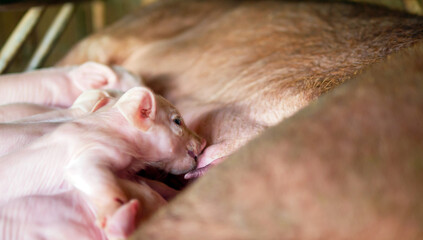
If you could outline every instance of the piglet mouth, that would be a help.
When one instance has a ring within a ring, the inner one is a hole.
[[[211,164],[201,168],[195,169],[189,172],[184,175],[184,179],[191,179],[200,177],[204,175],[212,166]]]
[[[223,161],[228,157],[226,156],[218,158],[217,158],[213,160],[205,166],[199,168],[197,164],[197,169],[192,170],[184,175],[185,180],[186,179],[190,179],[197,178],[202,176],[209,170],[216,165]]]
[[[197,162],[197,157],[194,153],[193,151],[188,150],[188,155],[191,157]]]

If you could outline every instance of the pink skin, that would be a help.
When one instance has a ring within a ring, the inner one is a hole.
[[[130,236],[128,235],[135,230],[136,226],[135,224],[136,220],[136,214],[140,211],[140,207],[139,202],[135,199],[133,199],[128,202],[124,204],[119,208],[118,208],[116,212],[109,220],[106,231],[109,238],[126,238]]]
[[[3,156],[15,151],[19,151],[23,147],[44,135],[51,132],[55,129],[62,123],[59,122],[51,123],[45,122],[47,123],[29,123],[25,124],[19,123],[0,123],[0,156]]]
[[[8,104],[2,105],[0,107],[0,122],[10,122],[14,121],[30,116],[44,113],[56,110],[58,110],[61,108],[50,107],[42,105],[29,103],[12,103]]]
[[[93,208],[79,192],[75,189],[63,190],[47,195],[36,194],[15,199],[0,206],[0,239],[67,239],[71,240],[78,239],[94,239],[98,240],[113,239],[121,239],[125,238],[132,232],[138,221],[143,221],[149,217],[159,208],[165,204],[165,200],[160,196],[153,189],[146,185],[143,178],[135,176],[128,180],[119,179],[121,185],[127,190],[132,200],[122,205],[111,217],[109,221],[108,228],[103,231],[95,225],[95,221],[96,217]],[[55,214],[51,214],[51,209],[54,209]],[[12,229],[20,229],[16,232]]]
[[[0,104],[5,104],[23,102],[59,107],[69,107],[82,92],[89,89],[96,89],[100,88],[105,89],[115,89],[125,91],[133,87],[142,85],[141,80],[122,68],[118,67],[109,67],[105,65],[93,62],[87,62],[79,66],[73,67],[51,68],[16,74],[10,74],[0,75]]]
[[[0,168],[0,190],[9,193],[0,197],[0,203],[5,203],[14,199],[36,194],[51,194],[74,187],[84,194],[95,210],[98,224],[107,230],[109,221],[122,205],[129,201],[133,191],[127,190],[120,182],[119,177],[128,178],[147,165],[163,169],[174,174],[186,173],[196,167],[196,158],[202,151],[206,144],[204,140],[199,137],[185,126],[177,110],[168,102],[160,96],[156,96],[146,88],[139,87],[132,89],[123,95],[112,108],[101,109],[91,115],[61,125],[51,133],[44,136],[18,152],[0,158],[0,163],[7,167]],[[37,176],[39,181],[26,181],[31,176]]]
[[[0,157],[16,150],[51,131],[63,122],[71,120],[93,112],[102,107],[111,107],[122,93],[120,90],[126,90],[132,87],[142,84],[139,78],[133,75],[122,68],[115,66],[111,68],[104,65],[92,62],[88,62],[77,67],[55,68],[39,70],[25,73],[0,75],[0,103],[5,105],[0,105],[0,122],[10,122],[6,124],[0,124]],[[85,90],[92,88],[114,88],[114,90]],[[65,107],[69,109],[62,109],[57,107]],[[29,125],[23,123],[38,123]],[[42,122],[56,122],[54,123],[40,123]]]
[[[19,149],[47,133],[51,132],[56,128],[63,123],[89,114],[96,111],[101,108],[107,109],[112,107],[122,93],[121,91],[104,90],[100,90],[88,90],[81,94],[69,109],[65,109],[49,110],[49,111],[22,118],[14,122],[4,123],[0,123],[0,156],[2,156]],[[33,113],[31,106],[35,106],[35,112],[43,107],[33,104],[10,104],[10,109],[13,110],[19,111],[19,113]],[[15,109],[14,105],[17,105]],[[24,106],[24,112],[22,106]]]
[[[106,240],[106,236],[101,230],[96,227],[94,222],[95,216],[89,205],[84,201],[83,197],[74,190],[67,190],[51,195],[35,195],[27,196],[10,201],[0,206],[0,227],[1,233],[0,238],[13,240],[24,239],[32,239],[36,240],[49,239],[82,239],[86,240],[91,239],[102,240]],[[53,209],[58,214],[47,214],[45,214]]]
[[[53,111],[46,112],[19,119],[14,123],[28,123],[51,122],[61,122],[68,121],[87,115],[96,111],[101,108],[108,108],[112,107],[123,93],[123,92],[116,90],[106,90],[95,89],[91,90],[87,90],[82,93],[68,109],[60,109]]]
[[[186,179],[190,179],[197,178],[204,175],[209,169],[227,159],[232,153],[266,128],[266,127],[248,119],[249,113],[248,107],[244,109],[245,113],[239,113],[239,107],[235,105],[226,105],[223,107],[218,105],[206,106],[204,107],[182,108],[187,110],[183,113],[186,117],[190,127],[199,134],[207,139],[207,142],[210,143],[199,157],[197,168],[191,172],[187,173],[184,177]],[[193,112],[193,109],[198,109],[198,112]],[[213,128],[207,127],[208,126],[213,126]]]

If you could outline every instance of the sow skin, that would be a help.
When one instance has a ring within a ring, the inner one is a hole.
[[[269,129],[205,175],[141,227],[131,239],[328,239],[386,240],[407,239],[423,239],[423,80],[423,43],[392,56],[386,62],[374,65],[366,72],[323,97],[285,121]]]
[[[108,28],[89,37],[81,42],[60,62],[59,66],[72,65],[91,60],[107,64],[117,64],[144,78],[147,86],[171,101],[181,111],[188,126],[207,140],[208,146],[199,158],[199,168],[221,161],[267,128],[273,126],[345,81],[355,76],[375,62],[385,59],[388,55],[417,42],[423,38],[423,21],[421,17],[415,17],[370,6],[355,4],[279,1],[163,1],[133,13]],[[195,177],[203,173],[199,171],[186,177]]]

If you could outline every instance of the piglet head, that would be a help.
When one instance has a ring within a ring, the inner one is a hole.
[[[197,158],[204,148],[206,144],[205,140],[187,128],[180,114],[172,104],[162,97],[155,94],[148,89],[143,87],[137,87],[131,89],[122,96],[116,104],[117,108],[126,119],[136,130],[136,134],[140,140],[137,144],[142,151],[141,155],[147,161],[146,164],[162,169],[173,174],[180,174],[185,173],[193,169],[197,166]]]

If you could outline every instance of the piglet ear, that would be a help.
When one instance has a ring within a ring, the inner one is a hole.
[[[90,89],[107,88],[111,88],[117,83],[118,77],[115,71],[111,68],[105,65],[99,63],[93,62],[87,62],[79,66],[69,72],[69,76],[77,88],[83,91]]]
[[[134,87],[126,92],[118,101],[115,105],[121,113],[128,121],[131,124],[135,127],[143,131],[147,131],[152,125],[155,117],[156,111],[156,104],[155,97],[152,91],[147,88],[143,87]]]
[[[89,112],[94,112],[98,110],[100,108],[107,104],[111,97],[107,91],[95,89],[96,90],[88,90],[83,92],[75,101],[71,107],[72,108],[78,108],[88,113]]]

